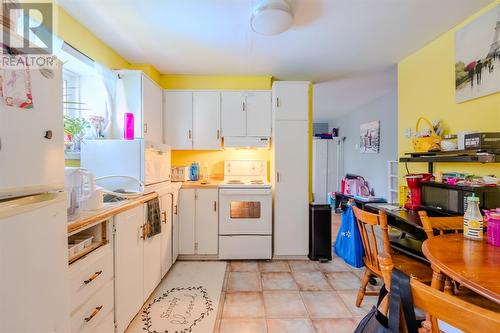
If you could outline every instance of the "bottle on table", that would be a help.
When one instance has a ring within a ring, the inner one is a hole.
[[[476,240],[483,240],[483,218],[480,211],[479,204],[479,198],[473,195],[467,198],[467,207],[466,211],[464,215],[464,227],[463,231],[464,237],[469,239]]]

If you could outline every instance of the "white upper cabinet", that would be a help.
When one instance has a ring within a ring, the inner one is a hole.
[[[189,91],[164,91],[164,135],[165,143],[169,144],[172,149],[183,150],[189,150],[193,148],[193,93]]]
[[[309,104],[309,90],[310,82],[292,82],[294,81],[280,82],[278,81],[273,83],[273,104],[275,116],[275,120],[308,120]]]
[[[231,136],[246,136],[246,124],[245,101],[245,96],[243,92],[236,91],[221,92],[221,115],[222,135],[226,137]]]
[[[193,149],[198,150],[217,150],[221,149],[220,126],[220,111],[221,105],[220,96],[220,92],[207,91],[205,92],[193,92]]]
[[[119,86],[117,92],[117,109],[120,112],[118,122],[123,132],[124,122],[122,112],[130,112],[134,114],[134,138],[142,138],[157,143],[163,143],[162,124],[162,89],[151,79],[141,71],[133,70],[121,70],[117,72],[119,76]],[[117,133],[121,138],[124,133]]]
[[[143,121],[143,135],[144,139],[157,143],[163,143],[162,116],[162,89],[151,79],[142,73],[142,99]]]
[[[247,92],[245,108],[246,118],[247,136],[254,136],[271,137],[271,92],[267,91],[257,91],[251,92]]]
[[[227,137],[271,137],[271,92],[267,91],[229,91],[227,92],[222,92],[221,97],[222,105],[221,109],[222,117],[222,136]]]

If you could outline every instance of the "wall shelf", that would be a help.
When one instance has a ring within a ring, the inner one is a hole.
[[[500,163],[500,153],[498,150],[494,151],[474,150],[461,150],[459,151],[429,152],[419,152],[405,153],[406,157],[401,157],[398,161],[405,163],[428,163],[429,174],[433,172],[434,163]]]

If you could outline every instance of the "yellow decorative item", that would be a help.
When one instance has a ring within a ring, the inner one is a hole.
[[[431,132],[429,137],[415,137],[413,140],[414,152],[428,152],[432,147],[434,151],[440,145],[441,141],[441,137],[437,135],[433,128],[432,124],[428,119],[424,117],[420,117],[417,122],[416,127],[416,133],[420,132],[419,131],[419,126],[421,121],[426,122],[429,127]]]

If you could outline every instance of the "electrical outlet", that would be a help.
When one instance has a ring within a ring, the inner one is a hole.
[[[407,138],[411,138],[412,136],[412,129],[410,128],[406,128],[405,131],[405,137]]]

